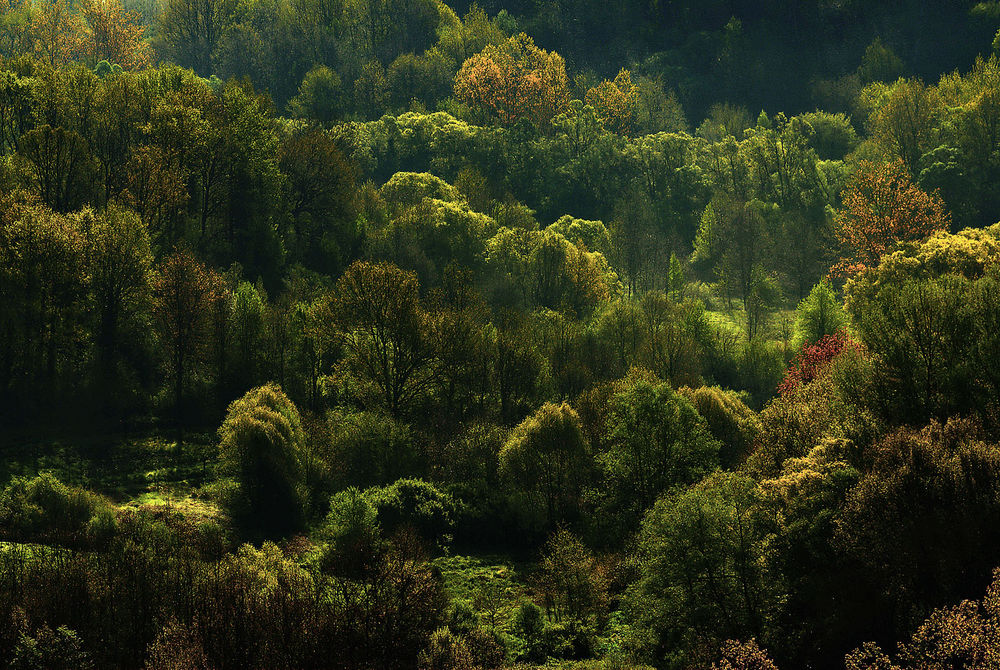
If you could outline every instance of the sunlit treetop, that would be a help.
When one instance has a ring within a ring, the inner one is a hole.
[[[568,78],[563,58],[555,52],[548,52],[536,46],[530,37],[522,33],[498,45],[489,44],[480,53],[465,61],[455,80],[455,93],[458,98],[486,118],[506,127],[524,119],[541,128],[545,128],[552,119],[565,108],[570,99]]]
[[[854,276],[878,265],[882,256],[894,250],[897,243],[924,239],[932,234],[949,228],[952,220],[940,196],[935,193],[927,193],[911,182],[902,162],[878,165],[864,162],[843,195],[843,207],[839,213],[836,234],[843,251],[842,259],[831,269],[831,274],[848,277]]]

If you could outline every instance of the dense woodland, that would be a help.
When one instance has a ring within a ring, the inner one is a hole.
[[[1000,661],[1000,2],[921,0],[485,0],[482,5],[434,0],[52,0],[0,0],[0,667],[16,669],[309,669],[490,670],[498,668],[757,670],[998,670]]]

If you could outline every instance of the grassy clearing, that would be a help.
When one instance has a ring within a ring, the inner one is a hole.
[[[181,446],[172,438],[154,434],[142,437],[111,435],[84,438],[40,440],[22,439],[7,447],[0,468],[0,482],[5,482],[15,476],[33,476],[45,472],[51,473],[65,483],[89,489],[107,496],[116,502],[125,503],[148,495],[150,500],[183,500],[199,487],[214,479],[217,452],[212,435],[191,435]]]
[[[218,506],[211,502],[188,495],[180,495],[169,490],[159,490],[142,493],[127,503],[122,507],[179,513],[190,522],[197,523],[210,521],[215,522],[224,522],[224,516]]]
[[[460,556],[435,558],[432,565],[441,572],[446,590],[453,601],[463,601],[478,611],[483,624],[494,630],[505,630],[509,625],[512,612],[521,603],[532,598],[532,590],[524,579],[523,574],[504,556]]]

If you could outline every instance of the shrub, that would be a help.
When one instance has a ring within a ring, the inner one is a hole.
[[[80,488],[67,486],[50,474],[43,474],[31,479],[20,477],[14,478],[0,494],[0,530],[7,539],[25,542],[52,543],[72,545],[86,541],[91,531],[102,536],[110,525],[113,532],[113,508],[110,502],[98,495]]]
[[[433,485],[418,479],[404,479],[396,482],[389,486],[369,490],[365,494],[375,510],[381,527],[389,534],[408,527],[413,529],[425,543],[442,549],[450,543],[454,520],[457,510],[457,504],[451,496],[440,491]]]
[[[359,412],[348,414],[332,413],[328,418],[331,436],[331,458],[336,480],[344,486],[368,487],[385,485],[404,477],[413,476],[422,469],[422,454],[415,435],[407,424],[377,412]]]

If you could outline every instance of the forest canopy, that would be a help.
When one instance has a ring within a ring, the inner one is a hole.
[[[746,670],[788,668],[871,670],[996,667],[1000,505],[1000,4],[993,2],[761,2],[329,0],[0,0],[0,668],[492,670],[498,668]]]

